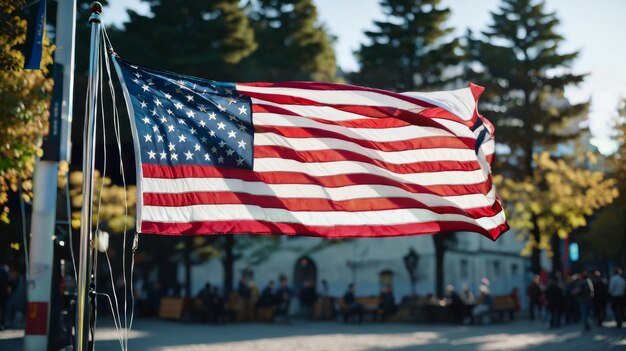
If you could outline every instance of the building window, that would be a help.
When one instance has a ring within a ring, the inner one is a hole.
[[[519,271],[519,267],[517,263],[513,263],[512,265],[511,263],[511,275],[513,276],[517,276]]]
[[[389,270],[384,270],[379,273],[379,281],[380,287],[389,286],[393,286],[393,275],[394,275],[393,271]]]
[[[493,267],[493,271],[494,277],[499,277],[500,275],[500,262],[498,261],[493,261],[492,263]]]
[[[467,279],[469,278],[468,261],[465,259],[461,259],[460,262],[460,275],[461,279]]]

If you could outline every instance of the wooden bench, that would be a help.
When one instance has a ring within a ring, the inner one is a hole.
[[[379,298],[376,296],[369,296],[367,297],[356,297],[354,302],[361,304],[364,309],[363,311],[365,316],[370,316],[372,320],[376,321],[382,318],[383,312],[379,307]],[[349,315],[347,318],[346,315],[348,312],[348,307],[344,301],[342,297],[338,302],[340,312],[344,317],[349,319]]]
[[[182,317],[185,310],[192,308],[193,303],[194,303],[193,299],[188,299],[172,297],[165,297],[161,298],[159,308],[159,316],[161,319],[176,320],[181,320]]]
[[[503,323],[504,319],[505,313],[508,313],[508,317],[509,321],[513,321],[516,310],[517,305],[514,299],[509,295],[503,295],[499,296],[493,296],[493,305],[491,311],[490,311],[492,322],[498,321]]]
[[[314,319],[325,320],[330,320],[334,318],[333,298],[326,296],[322,296],[314,303],[313,308],[313,315],[312,313]]]
[[[490,316],[490,323],[504,322],[505,318],[505,314],[508,314],[508,320],[513,322],[517,304],[514,299],[509,295],[502,295],[498,296],[492,296],[492,306],[490,310],[478,315],[474,315],[474,322],[482,322],[483,316]]]

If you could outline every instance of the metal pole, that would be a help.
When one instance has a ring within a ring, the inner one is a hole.
[[[32,238],[30,248],[30,270],[28,286],[28,300],[26,326],[24,344],[24,349],[28,351],[47,350],[49,325],[50,297],[52,281],[53,247],[53,238],[55,225],[56,207],[56,190],[58,162],[48,161],[37,161],[34,177],[34,194],[31,227]]]
[[[90,8],[91,14],[89,21],[91,25],[89,80],[88,92],[89,96],[88,107],[88,114],[85,121],[83,153],[83,185],[82,189],[83,197],[81,215],[80,250],[79,267],[77,288],[77,305],[75,338],[76,338],[75,346],[78,351],[89,350],[89,329],[87,324],[90,320],[89,302],[90,296],[89,291],[91,283],[90,271],[92,247],[92,215],[94,171],[96,118],[97,106],[97,97],[99,81],[98,69],[100,64],[99,60],[100,54],[101,21],[102,5],[98,2],[93,2]]]
[[[30,266],[27,294],[28,302],[24,347],[25,351],[47,350],[50,318],[50,302],[52,287],[53,239],[56,215],[56,195],[58,166],[61,159],[68,160],[69,129],[71,129],[72,109],[75,24],[76,4],[75,0],[58,0],[56,34],[56,47],[54,59],[54,90],[50,110],[50,129],[43,146],[44,156],[36,162],[34,174],[34,187],[33,210],[31,223]]]

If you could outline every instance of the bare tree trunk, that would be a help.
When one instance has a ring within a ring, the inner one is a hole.
[[[192,297],[191,290],[191,262],[190,257],[192,250],[193,240],[192,242],[193,237],[187,236],[183,237],[184,249],[184,254],[185,276],[185,297],[188,298]]]
[[[531,254],[531,269],[534,274],[539,274],[541,270],[541,263],[540,259],[541,251],[539,247],[540,238],[540,234],[537,221],[539,221],[534,213],[531,219],[533,226],[531,233],[533,237],[535,245],[532,249]]]
[[[435,287],[436,295],[443,298],[444,288],[444,257],[446,249],[446,242],[445,234],[438,234],[432,236],[435,249]]]
[[[553,255],[552,256],[552,272],[554,273],[558,272],[563,273],[562,255],[561,248],[561,240],[559,236],[555,234],[551,238],[551,247]]]
[[[234,248],[235,240],[233,235],[225,235],[224,256],[223,260],[224,270],[224,293],[226,297],[233,290],[234,274],[234,265],[235,257],[233,252]]]

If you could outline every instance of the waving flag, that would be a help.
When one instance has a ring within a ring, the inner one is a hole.
[[[303,82],[271,83],[222,83],[135,66],[115,58],[117,70],[125,92],[134,135],[138,183],[138,228],[141,233],[180,235],[239,233],[303,235],[333,238],[413,235],[455,231],[477,232],[494,239],[508,229],[502,208],[492,183],[490,165],[494,153],[493,126],[476,112],[476,100],[482,89],[476,86],[449,92],[401,94],[349,85]]]

